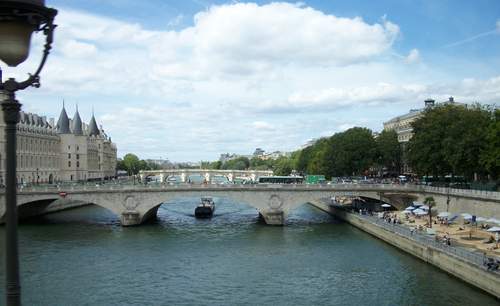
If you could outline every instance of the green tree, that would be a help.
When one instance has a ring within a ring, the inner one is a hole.
[[[296,169],[300,172],[304,173],[307,172],[307,168],[310,158],[311,160],[311,155],[313,151],[314,147],[315,146],[309,146],[299,151],[297,155],[296,156]]]
[[[204,169],[211,169],[210,166],[211,162],[209,161],[201,161],[201,168]]]
[[[290,175],[293,169],[292,161],[290,158],[284,157],[279,157],[275,162],[273,171],[275,175],[279,175],[284,176]]]
[[[240,157],[226,161],[222,166],[222,169],[226,169],[225,170],[229,169],[234,170],[244,170],[249,168],[250,162],[248,158],[244,157]]]
[[[354,127],[342,133],[337,133],[330,138],[330,144],[325,155],[327,159],[326,163],[328,171],[327,175],[334,176],[364,175],[369,168],[373,165],[376,158],[377,149],[376,148],[376,144],[372,134],[372,131],[366,128]]]
[[[213,169],[217,170],[221,169],[222,165],[222,163],[219,159],[218,161],[211,162],[209,166],[211,168],[209,169]]]
[[[321,174],[326,175],[328,171],[327,159],[329,142],[329,138],[322,138],[316,142],[316,144],[312,147],[312,151],[311,151],[309,160],[307,164],[306,171],[307,174]]]
[[[129,153],[123,157],[123,165],[125,169],[129,175],[134,175],[138,173],[140,169],[140,163],[139,159],[135,154]]]
[[[480,157],[480,162],[487,172],[491,175],[493,179],[500,179],[500,109],[496,109],[493,113],[491,122],[489,127],[486,133],[486,144],[484,149]]]
[[[414,135],[408,145],[408,159],[413,169],[421,174],[431,174],[437,177],[449,174],[456,175],[462,175],[470,179],[476,173],[485,172],[478,158],[484,150],[487,142],[486,133],[491,119],[488,111],[479,106],[467,107],[460,105],[447,104],[426,110],[423,116],[412,123]]]
[[[250,159],[250,163],[249,168],[255,170],[268,170],[272,169],[276,161],[271,159],[267,159],[265,160],[258,157],[253,157]]]
[[[204,169],[212,169],[216,170],[221,169],[222,163],[221,161],[212,161],[214,162],[206,161],[201,161],[201,168]]]
[[[138,169],[139,171],[144,170],[153,170],[149,167],[151,166],[144,160],[139,160]]]
[[[399,172],[401,168],[401,147],[398,140],[397,133],[393,130],[388,131],[384,130],[379,135],[376,139],[378,157],[377,162],[381,167],[385,167],[388,171],[393,172]]]
[[[123,159],[118,159],[116,165],[116,170],[120,170],[127,171],[127,169],[124,163]]]

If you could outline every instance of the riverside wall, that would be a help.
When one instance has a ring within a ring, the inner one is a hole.
[[[424,261],[429,263],[454,276],[500,299],[500,274],[488,271],[484,268],[471,263],[458,256],[454,256],[434,247],[409,238],[395,232],[392,232],[367,220],[356,214],[351,213],[341,209],[333,207],[323,202],[318,201],[310,202],[313,206],[345,221],[358,228]]]

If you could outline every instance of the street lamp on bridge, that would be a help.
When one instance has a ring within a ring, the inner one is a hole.
[[[32,33],[41,31],[46,36],[42,59],[34,74],[30,74],[26,80],[19,82],[12,78],[3,82],[0,69],[0,92],[2,101],[1,105],[4,113],[6,145],[6,159],[5,200],[6,210],[5,214],[6,232],[6,305],[11,306],[21,304],[21,294],[19,276],[19,267],[17,233],[16,166],[16,127],[19,120],[19,112],[22,106],[15,98],[16,91],[25,89],[30,86],[39,87],[40,83],[39,75],[45,63],[51,48],[55,26],[53,22],[58,10],[45,7],[45,0],[0,0],[0,60],[11,67],[15,67],[22,63],[28,58]]]

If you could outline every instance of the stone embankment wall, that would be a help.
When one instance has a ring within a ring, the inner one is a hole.
[[[355,214],[347,212],[341,209],[335,208],[323,202],[315,201],[312,205],[347,222],[356,227],[386,242],[447,272],[472,285],[485,291],[500,299],[500,274],[487,271],[487,270],[472,264],[456,256],[451,255],[431,246],[423,244],[391,231],[370,222]]]

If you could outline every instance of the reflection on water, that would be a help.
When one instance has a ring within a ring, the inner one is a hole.
[[[255,209],[223,198],[215,199],[217,207],[215,216],[209,220],[193,218],[193,213],[200,199],[194,198],[164,204],[159,208],[157,221],[139,227],[121,228],[117,217],[107,210],[93,206],[52,214],[20,225],[20,240],[23,295],[24,305],[306,305],[497,305],[493,298],[378,240],[346,224],[337,222],[329,216],[306,205],[293,212],[284,227],[267,226],[261,222]],[[3,245],[4,229],[0,228],[0,241]],[[3,296],[4,285],[2,276],[0,292]],[[3,247],[0,253],[3,261]],[[2,264],[0,274],[4,274]]]

